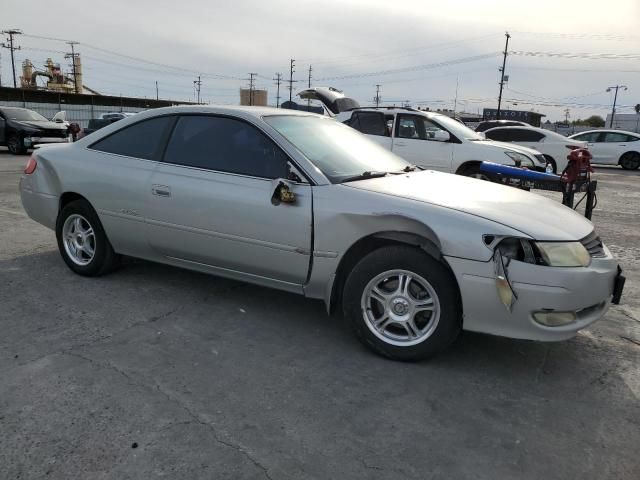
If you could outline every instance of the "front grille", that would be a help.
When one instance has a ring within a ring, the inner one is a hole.
[[[46,137],[59,138],[66,138],[68,134],[66,130],[60,129],[42,129],[42,130],[37,133],[39,134],[34,134],[34,136]]]
[[[603,244],[599,237],[594,230],[593,232],[581,240],[580,241],[590,254],[594,258],[601,258],[605,257],[605,254]]]

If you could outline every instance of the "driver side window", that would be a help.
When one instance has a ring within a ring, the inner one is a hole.
[[[449,133],[425,117],[410,115],[398,115],[396,136],[399,138],[429,140],[434,140],[437,132]]]

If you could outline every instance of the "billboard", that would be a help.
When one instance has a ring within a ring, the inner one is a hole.
[[[546,116],[537,112],[514,110],[506,109],[502,109],[500,113],[500,120],[513,120],[525,122],[535,126],[540,126],[541,117]],[[492,120],[497,118],[497,109],[489,108],[485,108],[483,111],[483,120]]]

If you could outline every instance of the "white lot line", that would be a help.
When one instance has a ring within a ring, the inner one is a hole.
[[[0,212],[5,213],[11,214],[23,217],[27,217],[27,215],[26,214],[22,212],[16,211],[0,208]]]

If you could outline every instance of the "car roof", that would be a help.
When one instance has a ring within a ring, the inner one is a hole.
[[[380,111],[388,113],[400,113],[423,114],[426,116],[446,116],[441,113],[432,111],[418,110],[411,107],[377,107],[360,107],[349,110],[341,113],[353,113],[361,111]]]
[[[508,126],[497,126],[486,130],[485,133],[491,131],[499,129],[506,130],[522,129],[531,130],[537,131],[543,133],[555,133],[555,132],[540,127],[536,127],[529,125],[519,125],[515,126],[512,125]]]
[[[207,105],[178,105],[180,106],[165,107],[148,110],[135,115],[140,117],[147,116],[154,116],[160,113],[166,114],[173,113],[204,113],[233,114],[241,116],[257,117],[258,118],[269,115],[315,116],[320,118],[325,116],[309,112],[270,107],[252,106],[229,106]]]
[[[626,134],[634,136],[640,136],[640,133],[616,129],[594,129],[592,130],[582,131],[571,135],[571,137],[584,134],[595,133],[619,133]]]

